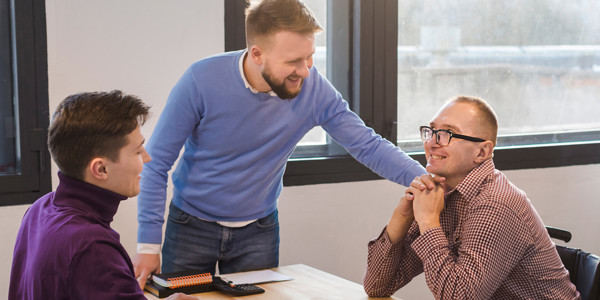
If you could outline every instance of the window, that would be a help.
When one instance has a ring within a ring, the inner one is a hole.
[[[39,197],[51,190],[50,162],[45,140],[48,123],[48,100],[44,1],[16,1],[0,0],[0,196],[0,205],[7,205],[31,203]]]
[[[486,99],[497,112],[500,123],[498,144],[500,149],[537,145],[579,143],[600,140],[600,119],[596,116],[600,109],[600,23],[597,17],[600,5],[597,1],[529,0],[517,3],[508,1],[477,1],[449,0],[440,5],[431,1],[399,1],[398,52],[398,125],[398,144],[407,151],[422,149],[416,128],[428,122],[427,115],[403,113],[409,111],[431,111],[441,105],[445,99],[458,94],[474,95]]]
[[[495,164],[500,170],[600,163],[600,122],[594,114],[600,110],[600,23],[594,13],[600,8],[596,1],[528,0],[526,4],[511,2],[454,0],[441,4],[437,1],[360,0],[310,1],[306,2],[325,28],[325,71],[317,65],[366,123],[387,139],[394,142],[423,164],[422,144],[418,140],[418,128],[429,121],[446,98],[460,94],[476,95],[486,99],[497,111],[500,121],[500,145],[495,152]],[[284,178],[284,185],[293,185],[375,179],[379,177],[338,149],[325,135],[317,144],[300,144],[289,163]],[[226,41],[237,33],[238,48],[225,47],[230,50],[245,48],[243,27],[245,0],[226,0]],[[235,22],[230,22],[227,14],[238,14]]]

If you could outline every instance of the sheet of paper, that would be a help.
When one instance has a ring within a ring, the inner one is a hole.
[[[293,280],[293,278],[271,270],[260,270],[256,271],[240,272],[236,273],[224,274],[217,275],[223,278],[233,282],[235,284],[256,284],[272,282],[281,281]]]

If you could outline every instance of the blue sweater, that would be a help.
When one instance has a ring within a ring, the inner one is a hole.
[[[282,188],[282,179],[287,161],[297,144],[310,129],[319,125],[326,131],[356,159],[381,176],[407,186],[414,177],[426,173],[423,167],[399,149],[367,127],[361,119],[349,109],[348,104],[329,82],[313,66],[299,95],[291,100],[284,100],[266,93],[254,93],[246,87],[239,69],[239,61],[244,51],[236,51],[213,56],[194,63],[183,75],[172,91],[147,146],[152,161],[144,165],[141,183],[141,192],[138,198],[138,243],[161,244],[168,173],[180,153],[181,147],[185,144],[185,149],[173,174],[173,203],[183,210],[201,219],[212,221],[243,221],[261,218],[274,211]]]

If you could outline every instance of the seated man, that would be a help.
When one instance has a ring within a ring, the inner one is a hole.
[[[509,182],[501,172],[496,170],[492,159],[498,128],[496,115],[484,100],[472,97],[457,97],[446,103],[428,125],[419,128],[424,145],[428,172],[437,176],[444,176],[446,180],[431,189],[425,189],[424,182],[433,185],[427,174],[414,181],[396,208],[387,226],[378,238],[368,244],[368,264],[363,287],[369,296],[389,296],[405,285],[421,272],[425,273],[426,282],[436,299],[579,299],[579,294],[572,283],[539,216],[524,193]]]
[[[57,190],[38,199],[27,211],[22,221],[15,246],[8,299],[146,299],[134,275],[133,266],[127,253],[120,243],[119,234],[109,227],[120,202],[139,193],[139,182],[143,164],[151,160],[143,145],[144,141],[140,128],[148,116],[149,107],[136,97],[115,91],[107,93],[84,93],[70,96],[58,105],[49,129],[48,145],[53,158],[60,170],[58,174],[60,181]],[[170,299],[196,299],[196,297],[179,294]]]

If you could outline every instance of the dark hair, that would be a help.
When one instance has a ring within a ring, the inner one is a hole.
[[[116,90],[109,92],[94,92],[74,94],[64,99],[58,106],[53,115],[48,134],[48,144],[51,155],[63,174],[83,180],[84,170],[89,162],[96,157],[106,157],[113,161],[117,161],[121,149],[127,143],[126,136],[146,121],[150,107],[137,97],[132,95],[125,95],[120,91]]]
[[[306,7],[302,1],[296,0],[263,0],[246,9],[246,16],[245,23],[247,44],[248,48],[252,45],[256,44],[258,39],[269,36],[280,31],[285,30],[291,31],[302,34],[318,33],[322,28],[310,10]]]
[[[496,146],[497,140],[498,124],[498,120],[495,112],[491,106],[483,99],[478,97],[461,95],[453,98],[449,98],[449,102],[457,102],[468,103],[474,105],[478,110],[482,118],[483,124],[485,128],[489,135],[488,139],[492,141],[494,146]]]

